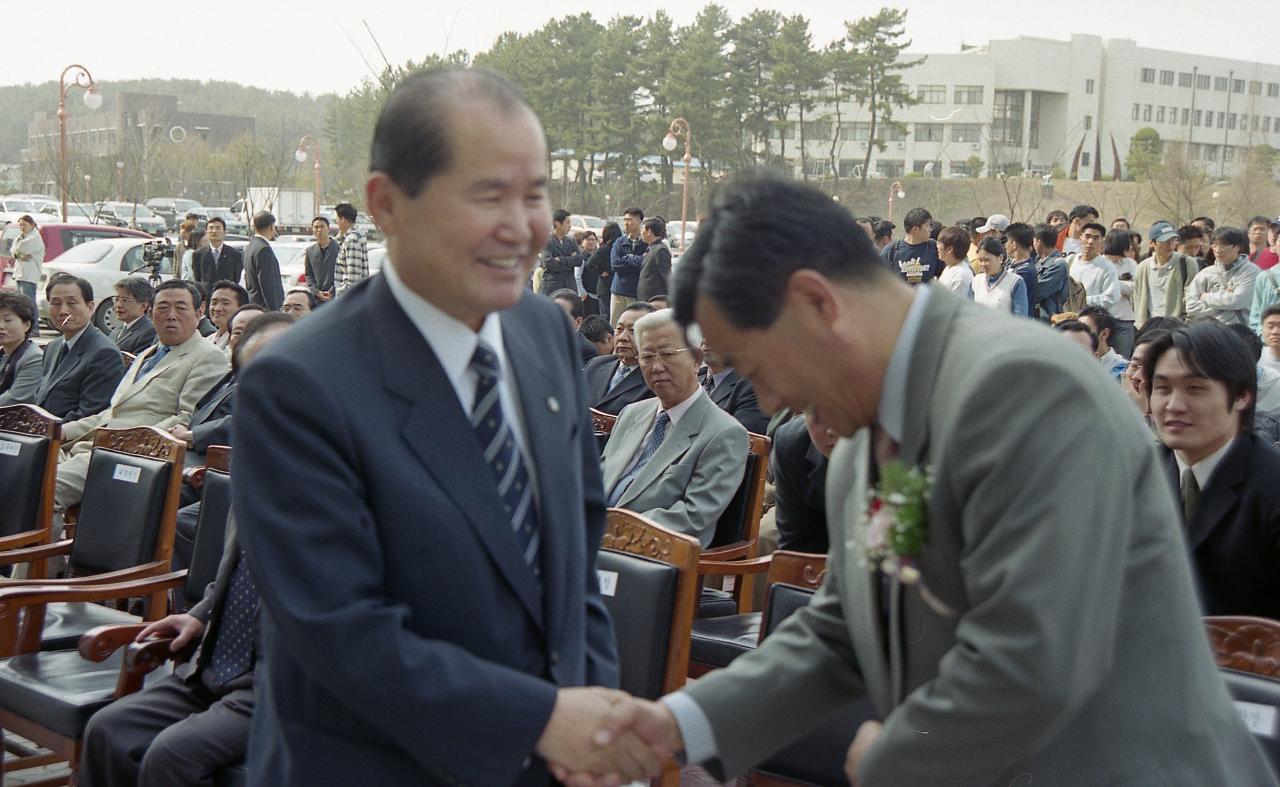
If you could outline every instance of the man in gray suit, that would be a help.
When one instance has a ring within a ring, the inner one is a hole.
[[[1148,431],[1098,365],[1041,326],[989,313],[936,287],[911,288],[886,271],[850,216],[826,196],[794,182],[765,179],[741,183],[724,194],[679,267],[675,298],[680,322],[697,321],[710,343],[755,384],[762,407],[814,411],[843,437],[830,458],[827,501],[831,548],[825,580],[808,606],[789,618],[754,651],[655,705],[634,701],[615,713],[613,728],[633,727],[661,750],[679,750],[721,776],[736,775],[805,732],[858,695],[868,694],[881,720],[863,723],[849,750],[844,770],[855,785],[1276,784],[1275,777],[1233,706],[1210,654],[1174,505]],[[897,571],[869,549],[869,489],[908,467],[926,471],[921,519],[905,526],[923,545],[904,549]],[[1060,435],[1087,432],[1094,438],[1065,445]],[[1031,428],[1050,419],[1060,427],[1051,431]]]
[[[644,221],[642,225],[641,238],[648,246],[642,261],[637,288],[637,300],[647,302],[652,298],[669,294],[672,265],[672,256],[666,241],[665,221],[661,218],[655,217]]]
[[[105,334],[92,325],[94,302],[91,284],[84,279],[67,274],[53,274],[45,290],[51,320],[61,335],[45,347],[41,382],[32,402],[67,422],[82,418],[97,412],[109,405],[113,392],[126,371],[118,349]]]
[[[697,369],[701,362],[700,342],[688,343],[671,310],[661,310],[644,316],[635,324],[641,373],[656,397],[631,404],[622,410],[602,457],[604,486],[608,504],[636,511],[667,528],[699,538],[704,548],[710,544],[717,522],[741,483],[748,453],[748,433],[742,425],[714,404],[697,381]]]
[[[154,325],[148,314],[153,295],[153,290],[150,284],[142,277],[130,276],[122,279],[114,285],[113,311],[119,324],[110,337],[120,350],[136,356],[155,343],[157,337]]]

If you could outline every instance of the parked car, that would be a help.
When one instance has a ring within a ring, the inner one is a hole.
[[[177,231],[181,223],[188,213],[196,213],[198,218],[198,228],[203,230],[209,216],[207,211],[198,201],[181,198],[155,197],[147,200],[146,207],[165,220],[168,231]]]
[[[293,287],[306,286],[307,282],[305,275],[305,248],[311,245],[314,241],[310,240],[300,244],[303,252],[290,259],[287,264],[277,248],[277,255],[280,260],[283,284],[286,291]],[[370,276],[379,272],[386,258],[386,248],[380,244],[369,244],[367,247]],[[273,242],[273,249],[281,244]]]
[[[574,214],[570,216],[570,232],[573,233],[591,230],[600,235],[606,223],[606,219],[597,216]]]
[[[698,221],[688,221],[684,233],[684,246],[681,245],[681,221],[675,220],[666,222],[666,236],[668,244],[673,254],[678,254],[683,252],[687,246],[692,244],[698,228]]]
[[[90,203],[67,202],[67,218],[69,222],[88,224],[107,224],[98,220],[97,211],[94,205]],[[61,202],[54,201],[40,205],[40,215],[34,217],[39,221],[48,221],[57,222],[61,221]]]
[[[16,222],[23,215],[30,215],[34,218],[39,211],[33,200],[8,197],[0,198],[0,228]]]
[[[52,221],[38,224],[37,229],[46,247],[45,263],[56,260],[68,250],[90,241],[124,237],[147,239],[151,237],[147,233],[133,229],[83,223],[62,223]],[[10,254],[13,241],[20,231],[16,223],[0,230],[0,286],[13,287],[14,283],[10,280],[15,260]]]
[[[104,222],[123,227],[133,227],[157,235],[163,235],[168,229],[166,221],[154,213],[144,205],[135,203],[117,202],[101,202],[96,205],[97,216],[100,222]]]
[[[296,279],[300,278],[305,268],[305,250],[313,241],[309,239],[305,241],[296,241],[278,240],[271,242],[271,246],[276,256],[280,267],[282,283],[286,291],[291,287],[296,285]],[[227,244],[243,252],[249,241],[235,241],[227,240]]]
[[[109,333],[118,325],[113,310],[114,283],[127,276],[149,277],[143,261],[143,248],[147,242],[155,242],[154,238],[143,236],[94,239],[80,244],[62,254],[55,260],[44,265],[44,274],[38,288],[38,302],[41,322],[49,326],[49,307],[43,293],[48,279],[56,273],[65,272],[84,279],[90,283],[96,300],[93,321],[98,328]],[[165,258],[158,269],[162,279],[173,279],[173,259]]]
[[[206,221],[216,217],[222,219],[225,224],[228,235],[238,235],[251,236],[248,223],[238,214],[225,207],[205,207]]]

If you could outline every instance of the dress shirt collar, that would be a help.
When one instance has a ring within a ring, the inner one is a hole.
[[[896,443],[901,444],[905,430],[907,385],[912,356],[920,329],[923,324],[927,301],[932,295],[931,287],[924,286],[911,289],[913,300],[893,349],[882,386],[877,413],[877,424]]]
[[[89,328],[91,324],[85,324],[87,325],[69,339],[66,339],[65,344],[68,350],[72,349],[79,340]]]
[[[699,396],[705,394],[704,389],[699,385],[690,396],[677,405],[666,411],[671,421],[671,426],[674,427],[695,402]],[[664,411],[660,404],[655,414],[655,423],[658,414]]]
[[[726,367],[719,372],[712,374],[713,383],[711,390],[713,391],[718,388],[733,371],[732,367]]]
[[[1195,464],[1190,466],[1196,479],[1197,484],[1202,491],[1207,489],[1213,473],[1226,453],[1236,441],[1237,438],[1232,438],[1216,451]],[[1178,468],[1180,477],[1188,466],[1179,452],[1174,451],[1174,455]]]

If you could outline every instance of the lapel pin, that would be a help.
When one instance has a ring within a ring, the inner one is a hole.
[[[547,405],[549,409],[552,413],[558,413],[560,410],[560,405],[558,401],[555,397],[549,397],[547,401]]]

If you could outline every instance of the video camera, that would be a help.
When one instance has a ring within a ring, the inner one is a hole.
[[[155,265],[160,263],[165,258],[173,259],[175,255],[175,246],[169,238],[161,238],[154,240],[145,242],[143,246],[142,261],[148,265]]]

